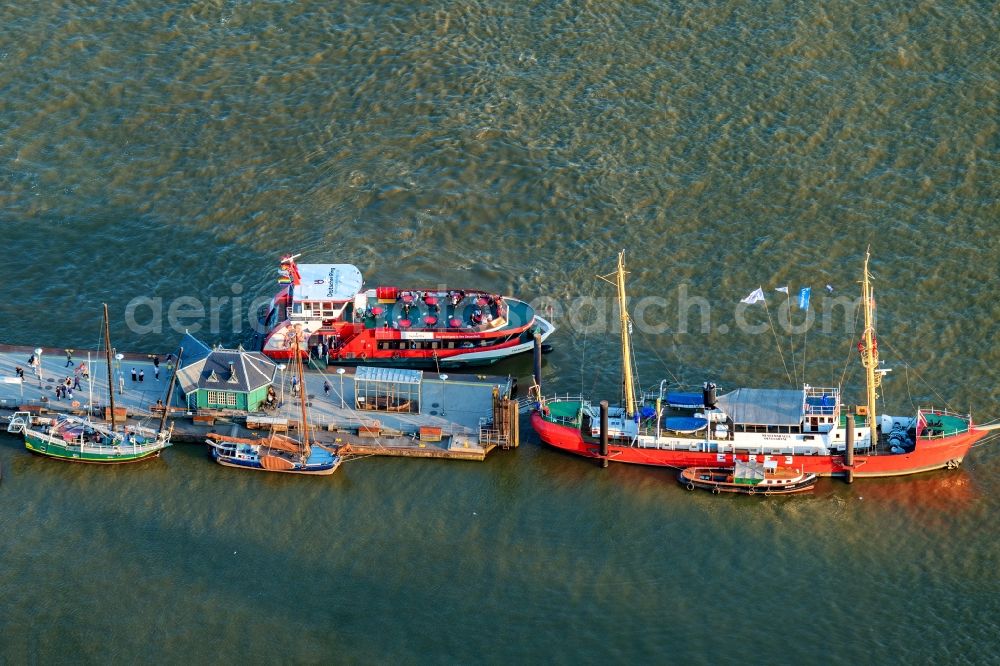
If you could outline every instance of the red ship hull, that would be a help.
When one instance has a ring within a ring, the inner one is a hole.
[[[842,455],[774,455],[784,465],[823,476],[843,476],[852,470],[854,478],[867,478],[901,476],[957,466],[962,461],[972,445],[987,434],[986,430],[973,428],[966,432],[947,437],[919,439],[913,452],[899,454],[855,455],[853,466],[847,468]],[[612,440],[609,444],[607,460],[615,462],[676,468],[734,465],[734,454],[725,454],[645,448],[616,444]],[[547,421],[535,410],[531,416],[532,427],[544,443],[556,449],[586,458],[601,459],[598,443],[584,438],[579,429]],[[739,454],[740,460],[747,460],[750,456]]]

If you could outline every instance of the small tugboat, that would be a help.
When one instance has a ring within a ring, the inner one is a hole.
[[[7,431],[23,434],[26,448],[36,454],[68,461],[104,464],[115,464],[135,462],[156,456],[170,444],[172,428],[164,430],[166,411],[165,409],[157,430],[136,425],[119,430],[116,421],[107,304],[104,308],[104,343],[107,361],[110,425],[94,422],[90,418],[71,415],[57,415],[50,424],[39,427],[29,412],[18,411],[11,416]]]
[[[875,302],[867,254],[865,258],[862,284],[863,334],[857,348],[866,376],[866,402],[852,407],[842,403],[840,388],[806,386],[796,389],[741,388],[717,396],[715,384],[705,382],[700,403],[704,411],[688,418],[664,417],[661,398],[657,398],[655,408],[638,395],[632,373],[631,326],[625,295],[624,251],[619,256],[617,273],[602,278],[617,285],[621,326],[623,402],[608,409],[608,447],[601,449],[599,406],[579,396],[549,399],[539,395],[530,419],[533,428],[545,444],[574,455],[603,461],[683,468],[731,467],[740,461],[777,461],[783,466],[823,476],[840,476],[848,479],[899,476],[959,467],[971,447],[1000,429],[1000,423],[975,424],[970,416],[938,408],[918,407],[912,415],[876,415],[876,399],[886,369],[880,366],[874,314]],[[696,398],[672,398],[677,408],[698,408]]]
[[[714,494],[727,493],[736,493],[752,495],[759,494],[767,496],[779,494],[790,494],[811,490],[815,485],[818,478],[818,474],[778,467],[776,461],[755,462],[736,460],[734,467],[692,467],[684,469],[678,474],[678,480],[689,492],[697,488],[710,491]]]
[[[278,282],[284,285],[261,315],[265,332],[261,351],[277,361],[292,358],[292,330],[300,324],[308,336],[299,353],[333,364],[427,368],[435,369],[490,364],[507,357],[532,350],[536,333],[544,341],[556,328],[537,314],[531,306],[520,300],[479,290],[403,289],[392,286],[364,287],[362,275],[356,266],[345,264],[296,264],[299,254],[281,259]]]
[[[211,457],[218,463],[225,466],[256,470],[314,475],[331,475],[342,462],[342,447],[333,448],[310,442],[305,393],[300,391],[301,415],[301,439],[297,440],[281,434],[272,432],[267,438],[237,438],[208,432],[207,441]],[[305,335],[300,324],[296,326],[292,336],[293,351],[298,352]],[[304,386],[302,355],[296,352],[293,356],[296,368],[299,386]]]

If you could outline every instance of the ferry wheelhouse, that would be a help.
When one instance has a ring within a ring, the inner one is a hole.
[[[392,286],[365,288],[361,272],[351,264],[296,264],[296,255],[282,259],[279,282],[284,285],[272,300],[262,320],[266,331],[261,350],[271,358],[282,360],[292,358],[291,331],[300,324],[308,335],[308,348],[302,351],[331,364],[355,364],[437,368],[488,364],[532,349],[536,333],[544,342],[556,328],[524,301],[480,290],[404,289]]]

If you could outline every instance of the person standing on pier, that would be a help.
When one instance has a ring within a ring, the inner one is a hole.
[[[73,367],[74,363],[72,355],[73,349],[65,349],[66,357],[66,363],[64,367]]]
[[[89,378],[89,368],[85,362],[81,362],[77,368],[77,372],[85,379]]]
[[[24,377],[24,373],[23,368],[19,367],[21,366],[16,366],[15,369],[16,376],[23,381]]]
[[[137,372],[136,368],[133,367],[131,370],[131,381],[136,383],[137,379]]]
[[[154,375],[155,379],[159,382],[159,372],[160,360],[158,355],[154,355],[153,357]]]
[[[144,380],[144,370],[140,369],[138,375],[138,380],[141,384]]]
[[[332,386],[329,381],[330,380],[325,380],[323,385],[324,395],[329,396]]]

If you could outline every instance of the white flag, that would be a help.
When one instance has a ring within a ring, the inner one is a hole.
[[[740,300],[742,303],[751,304],[766,300],[762,289],[763,288],[759,287],[745,298]]]
[[[782,287],[775,288],[775,291],[786,294],[786,296],[789,292],[789,288],[786,286]]]

